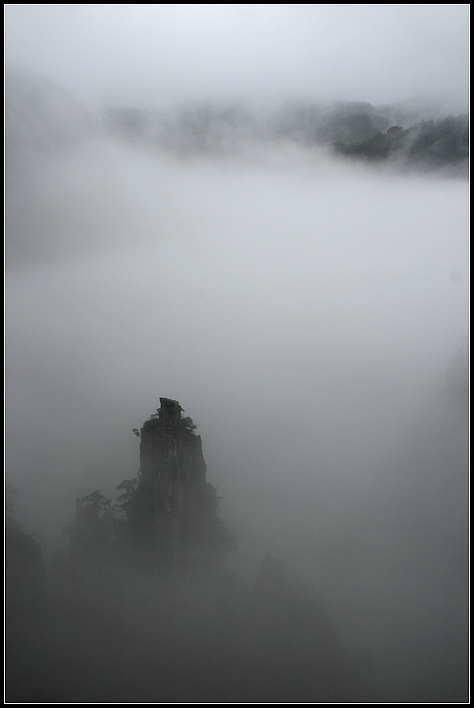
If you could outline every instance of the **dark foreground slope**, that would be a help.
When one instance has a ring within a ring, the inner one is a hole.
[[[247,588],[232,574],[194,571],[190,573],[140,573],[105,565],[100,568],[65,566],[57,567],[49,588],[26,628],[22,628],[21,645],[11,649],[7,677],[8,701],[122,702],[295,701],[345,701],[367,698],[367,666],[343,648],[335,631],[327,621],[315,596],[288,574],[281,563],[266,556],[254,588]],[[19,616],[12,619],[9,632],[18,636]]]

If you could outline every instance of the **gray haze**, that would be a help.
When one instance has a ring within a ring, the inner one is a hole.
[[[233,152],[176,153],[123,138],[104,127],[102,108],[107,105],[154,108],[194,101],[246,101],[248,105],[306,101],[347,100],[447,107],[444,115],[467,110],[467,5],[252,6],[10,5],[6,7],[6,60],[27,68],[14,70],[57,99],[47,117],[16,103],[11,157],[7,159],[7,390],[7,479],[19,489],[18,517],[49,553],[61,543],[61,528],[74,514],[74,499],[97,489],[112,497],[118,483],[137,474],[139,445],[132,433],[158,407],[160,395],[176,399],[199,426],[210,479],[224,498],[220,513],[237,537],[238,552],[228,562],[250,583],[265,552],[273,553],[318,588],[339,625],[345,642],[376,657],[380,681],[401,686],[399,697],[425,696],[428,683],[462,674],[465,656],[467,507],[468,186],[466,180],[444,173],[402,170],[335,159],[326,148],[307,149],[290,141],[246,140]]]
[[[469,5],[105,5],[6,5],[6,61],[21,64],[46,75],[63,87],[74,91],[79,98],[94,105],[112,104],[153,105],[192,99],[238,98],[265,101],[296,99],[323,100],[364,100],[373,103],[392,103],[409,99],[442,102],[448,105],[448,110],[459,113],[467,111]]]

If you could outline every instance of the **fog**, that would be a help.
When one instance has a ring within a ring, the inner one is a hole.
[[[335,99],[389,103],[410,99],[448,103],[451,111],[459,113],[467,110],[468,73],[469,9],[467,5],[357,5],[353,6],[337,5],[216,5],[6,5],[6,61],[24,64],[47,76],[91,105],[161,105],[183,100],[248,99],[261,102],[299,99],[328,101]]]
[[[257,113],[277,101],[302,99],[442,103],[452,112],[465,110],[464,6],[270,6],[153,6],[7,6],[7,58],[39,72],[76,96],[63,99],[68,111],[58,114],[59,127],[73,125],[84,101],[87,127],[63,145],[56,144],[43,125],[29,129],[39,142],[29,142],[20,131],[7,171],[6,374],[7,479],[19,490],[17,517],[41,544],[45,558],[66,542],[60,531],[74,515],[74,500],[97,489],[114,498],[116,484],[137,474],[139,445],[132,432],[158,407],[160,395],[178,400],[199,427],[210,480],[223,497],[219,513],[238,539],[227,565],[250,587],[267,552],[318,591],[345,647],[372,657],[377,700],[464,700],[466,667],[468,433],[467,404],[468,264],[468,183],[453,173],[345,160],[322,145],[309,149],[290,140],[242,138],[237,150],[176,152],[123,137],[104,127],[103,108],[106,104],[145,107],[195,100],[245,98]],[[423,40],[406,35],[393,74],[382,71],[394,60],[396,41],[414,12],[429,27]],[[150,11],[165,37],[153,54],[149,48],[154,33],[146,26]],[[427,59],[443,26],[444,32],[430,82],[426,83]],[[342,49],[345,38],[356,53],[360,78],[351,83],[350,61]],[[250,25],[250,45],[230,60],[229,40],[237,46]],[[326,68],[317,86],[308,67],[316,55]],[[145,57],[161,63],[160,81],[143,70]],[[327,44],[315,46],[305,23],[310,18]],[[83,65],[78,61],[87,25],[91,49]],[[372,35],[393,24],[387,48]],[[117,65],[114,41],[127,50]],[[296,86],[291,78],[303,64],[307,68]],[[366,14],[372,32],[357,30]],[[287,38],[280,58],[276,51],[280,37]],[[456,67],[462,69],[453,83],[447,73]],[[174,69],[163,70],[175,49]],[[135,23],[125,42],[124,24]]]

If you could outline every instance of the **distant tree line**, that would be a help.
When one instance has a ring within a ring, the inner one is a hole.
[[[306,147],[323,146],[343,155],[381,161],[396,155],[405,159],[407,164],[421,164],[432,169],[465,165],[468,154],[468,116],[451,116],[429,120],[426,111],[406,108],[401,105],[373,106],[366,102],[337,102],[328,105],[298,102],[285,105],[275,110],[259,113],[240,103],[213,104],[208,102],[190,104],[166,111],[146,110],[132,106],[107,106],[102,117],[92,115],[70,94],[31,72],[9,68],[5,76],[5,115],[7,192],[15,188],[16,180],[25,181],[31,151],[41,154],[51,154],[88,138],[106,133],[147,149],[164,149],[180,155],[224,155],[240,153],[250,141],[266,144],[288,141]],[[400,126],[404,133],[394,131]]]
[[[450,117],[438,120],[422,121],[407,129],[396,126],[389,128],[386,133],[379,133],[362,141],[345,144],[341,142],[335,142],[335,151],[341,154],[373,161],[379,161],[389,159],[400,159],[406,162],[435,167],[463,165],[467,163],[469,152],[469,128],[467,116]]]

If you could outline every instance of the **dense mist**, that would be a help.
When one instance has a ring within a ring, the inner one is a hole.
[[[50,659],[39,671],[25,622],[11,625],[17,638],[10,681],[12,700],[150,701],[237,700],[319,700],[313,681],[320,682],[322,700],[467,701],[468,283],[468,191],[464,116],[441,123],[465,110],[462,88],[441,95],[448,109],[412,100],[415,83],[393,95],[386,88],[340,97],[347,77],[329,71],[319,94],[307,82],[296,96],[284,85],[257,101],[243,71],[235,85],[249,90],[222,91],[222,78],[208,70],[212,89],[191,91],[192,71],[172,93],[172,74],[153,84],[147,101],[143,76],[132,61],[141,83],[127,95],[119,81],[111,82],[107,51],[101,82],[88,84],[66,49],[69,69],[46,71],[52,59],[42,55],[42,77],[34,73],[29,51],[10,50],[6,57],[17,63],[6,76],[6,479],[19,491],[14,516],[42,548],[42,586],[55,634],[41,623]],[[219,514],[236,538],[236,549],[226,557],[226,582],[201,574],[185,581],[121,567],[93,578],[64,571],[68,540],[62,529],[74,518],[75,500],[97,490],[115,500],[117,484],[138,474],[138,442],[133,433],[157,408],[161,395],[179,401],[201,434],[208,478],[221,497]],[[403,130],[404,146],[373,160],[354,148],[396,126]],[[11,40],[32,35],[36,9],[64,6],[9,6]],[[78,645],[86,667],[67,680],[48,678],[56,660],[67,675]],[[275,681],[286,656],[269,651],[286,636],[295,677]],[[163,677],[189,667],[189,693],[171,679],[149,679],[155,659]],[[299,608],[288,626],[278,625],[287,602],[267,589],[274,584]],[[302,656],[317,653],[315,636],[325,637],[316,680]],[[123,677],[121,658],[108,648],[123,643],[134,680]],[[203,636],[212,648],[203,674],[200,656]],[[255,6],[254,44],[258,43],[263,5]],[[208,689],[221,645],[223,657],[214,688]],[[106,6],[66,6],[81,16]],[[204,76],[212,60],[197,51]],[[41,19],[52,33],[54,23],[44,9]],[[347,694],[336,694],[343,676],[347,677]],[[394,13],[399,6],[377,6],[376,12]],[[422,135],[424,153],[411,149]],[[448,81],[440,78],[436,100]],[[15,583],[36,582],[20,574]]]

